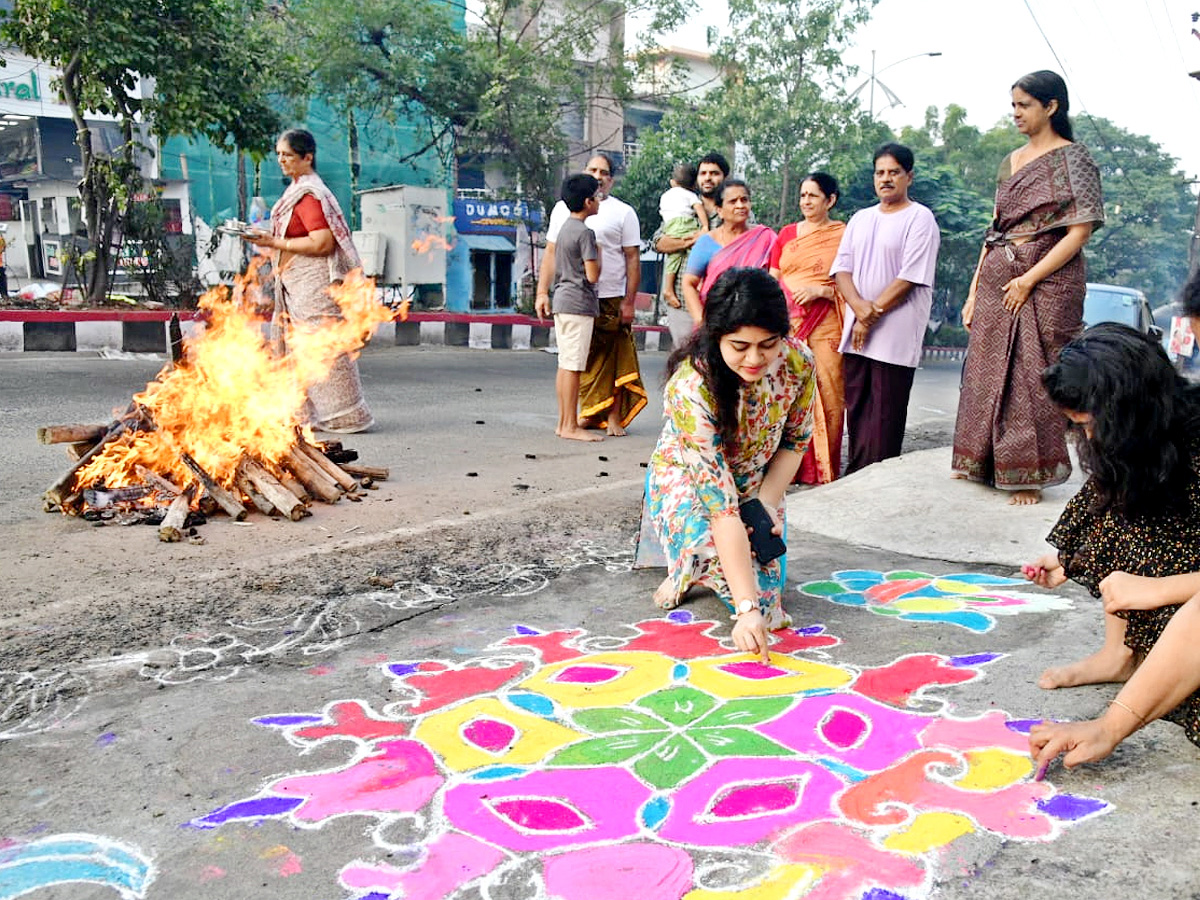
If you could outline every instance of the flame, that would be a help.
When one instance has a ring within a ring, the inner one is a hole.
[[[431,233],[413,241],[411,247],[412,251],[419,255],[423,255],[431,253],[435,250],[439,250],[450,251],[454,246],[443,237],[439,235]]]
[[[140,464],[185,487],[196,482],[196,476],[182,463],[181,454],[188,453],[222,486],[232,486],[239,461],[247,453],[278,473],[277,464],[296,442],[296,428],[305,425],[306,390],[324,379],[337,359],[347,353],[354,358],[379,324],[391,320],[394,312],[377,301],[374,282],[357,269],[329,290],[342,315],[314,324],[284,321],[286,354],[279,354],[264,333],[261,309],[272,306],[252,273],[258,270],[254,263],[248,273],[238,279],[232,292],[223,285],[207,292],[198,304],[208,325],[200,335],[184,339],[185,360],[180,366],[167,366],[133,399],[154,429],[130,431],[111,443],[75,476],[79,488],[102,484],[110,488],[142,483],[135,467]]]

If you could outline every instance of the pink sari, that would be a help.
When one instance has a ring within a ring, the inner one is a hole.
[[[719,277],[730,268],[741,267],[766,268],[776,235],[768,226],[755,225],[726,245],[709,261],[699,292],[702,304],[706,301],[709,290]]]

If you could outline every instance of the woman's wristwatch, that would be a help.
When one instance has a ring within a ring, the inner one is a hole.
[[[742,615],[760,609],[756,600],[744,599],[735,603],[735,614],[733,618],[737,618]]]

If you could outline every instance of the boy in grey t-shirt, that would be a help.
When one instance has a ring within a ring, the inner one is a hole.
[[[599,183],[592,175],[578,174],[567,177],[562,186],[561,197],[571,215],[560,230],[554,245],[555,263],[555,281],[553,291],[553,309],[558,357],[556,384],[559,418],[555,433],[564,439],[596,441],[604,438],[578,426],[578,410],[580,373],[586,369],[594,321],[600,310],[595,287],[600,275],[600,261],[594,233],[583,221],[597,212]],[[536,305],[537,314],[544,317],[548,311],[546,298],[539,298]]]

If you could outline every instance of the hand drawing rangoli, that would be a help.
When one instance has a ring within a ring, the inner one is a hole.
[[[832,580],[807,582],[797,588],[802,594],[842,605],[863,608],[875,614],[889,616],[905,621],[954,625],[979,633],[990,631],[996,624],[995,616],[1068,609],[1072,608],[1072,600],[1062,596],[1018,590],[1029,585],[1028,581],[979,573],[962,573],[939,576],[913,571],[844,570],[833,573]]]
[[[841,642],[818,625],[779,632],[768,664],[732,650],[713,633],[727,628],[677,609],[668,618],[641,622],[623,638],[590,636],[578,629],[542,633],[524,626],[465,665],[431,660],[389,663],[384,668],[402,699],[378,710],[362,698],[335,701],[319,712],[293,712],[257,718],[303,752],[327,741],[346,741],[348,761],[333,768],[272,777],[260,791],[191,822],[197,828],[276,822],[314,831],[345,815],[374,820],[361,856],[344,864],[337,877],[351,900],[437,900],[454,897],[676,900],[895,900],[928,896],[938,876],[940,851],[965,834],[990,834],[1004,840],[1049,841],[1070,825],[1110,809],[1106,801],[1060,793],[1048,782],[1033,782],[1026,735],[1030,724],[994,709],[972,719],[947,715],[936,689],[978,678],[999,654],[905,656],[878,668],[859,669],[834,662],[827,652]]]

